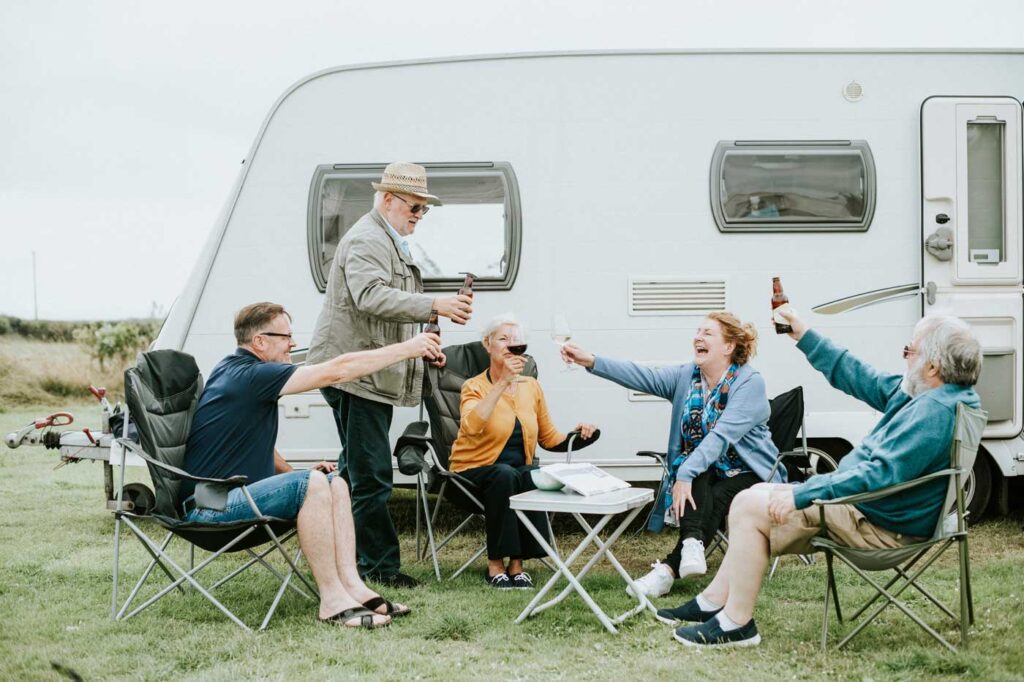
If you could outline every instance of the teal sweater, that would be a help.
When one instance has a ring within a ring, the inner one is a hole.
[[[922,393],[912,399],[900,389],[901,376],[881,373],[814,331],[809,329],[796,346],[834,387],[862,401],[884,415],[860,445],[843,457],[834,473],[814,476],[793,490],[797,509],[807,508],[816,499],[828,500],[876,490],[907,481],[948,467],[957,403],[963,402],[972,407],[980,406],[978,397],[972,387],[948,384]],[[948,482],[939,478],[885,498],[856,506],[873,524],[897,533],[920,537],[931,537],[937,525]]]

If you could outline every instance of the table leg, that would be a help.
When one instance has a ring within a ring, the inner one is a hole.
[[[613,515],[605,515],[569,556],[564,563],[561,558],[529,520],[525,513],[519,510],[515,510],[519,519],[545,550],[559,569],[531,601],[515,621],[516,625],[528,617],[562,601],[573,588],[577,592],[607,630],[616,635],[617,630],[612,622],[570,571],[569,567],[611,519]],[[569,585],[559,596],[542,605],[537,606],[554,585],[560,575],[564,575]]]
[[[647,609],[656,614],[657,609],[637,587],[631,577],[610,550],[611,539],[606,543],[601,541],[600,536],[596,536],[593,542],[605,551],[605,556],[632,589],[634,596],[638,599],[639,605],[612,620],[617,624]],[[620,527],[623,531],[641,510],[637,509],[624,520]],[[578,516],[577,521],[585,530],[590,531],[590,526],[582,516]]]

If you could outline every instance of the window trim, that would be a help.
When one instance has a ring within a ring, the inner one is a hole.
[[[518,182],[510,162],[418,162],[427,169],[429,179],[430,171],[470,175],[475,171],[496,171],[501,174],[505,185],[505,250],[507,261],[504,277],[499,278],[479,278],[474,284],[474,291],[509,291],[514,286],[518,273],[522,248],[522,214]],[[321,211],[320,193],[324,182],[329,179],[354,173],[366,173],[379,177],[387,163],[370,163],[366,164],[322,164],[317,166],[311,178],[307,204],[307,247],[311,278],[319,293],[326,292],[328,274],[319,258],[322,244],[320,231]],[[424,292],[456,291],[463,283],[463,277],[424,278],[423,285]]]
[[[722,140],[717,143],[710,166],[709,188],[712,213],[718,230],[723,233],[830,232],[863,232],[868,230],[873,219],[877,197],[876,171],[872,153],[866,140]],[[788,221],[784,219],[749,221],[727,219],[721,203],[721,186],[724,161],[727,152],[738,150],[753,151],[762,150],[780,152],[789,150],[796,152],[812,149],[830,150],[844,147],[858,151],[863,161],[865,172],[865,206],[863,218],[856,221],[832,221],[814,220]]]

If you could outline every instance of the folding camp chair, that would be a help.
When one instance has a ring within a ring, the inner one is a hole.
[[[458,433],[460,421],[461,389],[466,380],[486,370],[490,364],[490,357],[480,341],[445,347],[446,363],[442,369],[427,364],[426,386],[424,400],[429,419],[429,436],[427,423],[421,421],[410,424],[396,444],[395,453],[401,472],[417,476],[416,526],[417,559],[424,560],[429,550],[437,580],[441,580],[438,553],[476,518],[484,519],[484,506],[479,498],[480,490],[472,482],[448,469],[450,451]],[[460,523],[439,542],[434,538],[434,529],[442,504],[445,499],[467,514]],[[453,580],[487,551],[485,543],[449,577]],[[571,432],[563,443],[550,451],[567,452],[570,459],[578,432]],[[524,375],[537,378],[536,362],[530,356],[524,369]],[[581,442],[577,449],[590,445],[598,439],[599,431],[591,439]],[[436,491],[436,501],[431,511],[427,494]],[[425,528],[426,542],[421,541],[421,526]]]
[[[317,588],[296,568],[302,550],[290,557],[282,545],[296,533],[295,521],[263,516],[247,489],[245,476],[217,479],[192,476],[181,469],[191,423],[203,386],[202,378],[193,357],[170,349],[139,354],[137,365],[125,371],[125,392],[128,409],[124,423],[127,434],[128,414],[138,429],[141,446],[125,438],[117,439],[122,448],[139,456],[146,462],[156,491],[155,508],[145,516],[123,509],[120,492],[124,487],[124,454],[121,461],[121,480],[115,512],[112,619],[123,620],[136,615],[175,589],[184,593],[183,585],[191,586],[244,630],[251,629],[211,593],[256,563],[268,569],[282,583],[258,629],[266,628],[285,590],[289,588],[310,599],[315,598],[289,581],[296,574],[314,596]],[[230,489],[240,487],[256,515],[256,520],[221,524],[186,522],[177,503],[179,488],[183,480],[195,482],[196,506],[221,509]],[[129,528],[151,557],[151,561],[119,609],[120,532],[122,523]],[[227,552],[247,551],[250,560],[207,588],[198,581],[198,573]],[[134,609],[130,608],[154,569],[159,569],[171,582]],[[184,569],[166,551],[175,536],[189,542],[189,569]],[[149,537],[139,524],[144,520],[154,522],[167,533],[160,543]],[[275,552],[281,555],[288,566],[285,573],[268,563],[267,556]],[[199,564],[195,564],[195,546],[213,553]],[[258,552],[255,548],[270,542],[270,548]]]
[[[843,622],[833,569],[833,556],[838,558],[875,589],[876,594],[856,611],[850,620],[855,620],[879,599],[885,599],[837,645],[842,648],[858,634],[891,603],[944,646],[955,652],[956,648],[913,612],[899,597],[908,587],[913,587],[960,626],[961,646],[968,646],[968,625],[975,621],[971,589],[965,502],[963,487],[973,466],[988,414],[982,410],[959,404],[951,447],[949,468],[873,492],[858,494],[827,501],[815,500],[819,508],[823,535],[813,538],[811,543],[817,549],[826,553],[827,573],[821,643],[823,651],[827,646],[829,601],[834,599],[837,621]],[[945,500],[932,537],[922,542],[893,549],[857,549],[844,546],[826,537],[825,506],[837,504],[855,504],[880,499],[925,483],[947,479]],[[954,541],[959,547],[959,617],[922,586],[917,580]],[[884,586],[872,578],[867,572],[893,570],[895,574]]]

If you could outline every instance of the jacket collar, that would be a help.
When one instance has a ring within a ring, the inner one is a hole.
[[[388,222],[376,208],[373,208],[370,213],[371,218],[373,219],[389,238],[400,259],[408,265],[415,266],[416,264],[412,257],[406,254],[397,240],[393,232],[393,228],[389,226]]]

